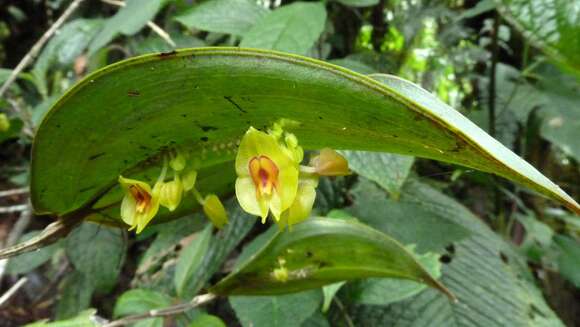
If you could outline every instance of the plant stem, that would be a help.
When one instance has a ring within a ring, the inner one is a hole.
[[[489,128],[489,134],[495,137],[496,131],[496,108],[495,104],[496,96],[496,71],[498,59],[499,49],[498,41],[499,37],[500,17],[498,12],[496,12],[493,29],[491,30],[492,45],[491,49],[492,53],[492,58],[490,70],[490,76],[488,98],[489,114],[488,118]]]
[[[103,327],[115,327],[122,326],[142,320],[147,319],[168,316],[173,315],[180,314],[192,309],[210,302],[216,299],[218,297],[214,294],[209,293],[207,294],[199,295],[194,297],[191,301],[184,303],[179,304],[162,309],[153,310],[140,314],[130,316],[104,324]]]

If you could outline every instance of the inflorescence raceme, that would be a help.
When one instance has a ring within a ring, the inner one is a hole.
[[[235,161],[235,168],[237,175],[235,186],[236,197],[243,210],[255,216],[260,216],[264,224],[270,214],[281,230],[309,218],[316,196],[316,189],[320,176],[341,176],[351,174],[345,158],[332,149],[324,148],[305,165],[301,164],[304,159],[304,152],[295,135],[284,130],[282,124],[276,122],[268,132],[263,132],[250,127],[244,135],[240,143]],[[119,176],[119,182],[125,194],[121,204],[121,219],[130,226],[129,230],[135,229],[139,234],[155,216],[161,206],[173,211],[179,206],[184,196],[190,191],[201,205],[206,216],[218,228],[222,228],[228,221],[227,213],[220,199],[214,193],[204,196],[194,187],[198,171],[188,166],[186,155],[180,151],[174,151],[165,157],[161,173],[152,187],[146,182]],[[173,180],[165,181],[169,168],[173,173]]]

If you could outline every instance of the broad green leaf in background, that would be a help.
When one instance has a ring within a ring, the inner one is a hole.
[[[501,13],[517,28],[536,45],[558,62],[573,72],[580,79],[580,58],[577,53],[580,53],[580,23],[580,12],[577,1],[549,0],[496,0],[501,4],[499,7]]]
[[[84,310],[88,309],[90,306],[93,293],[95,290],[94,284],[89,277],[77,271],[74,271],[67,275],[63,282],[56,307],[56,311],[55,313],[56,319],[67,319],[75,316]]]
[[[355,201],[353,206],[346,209],[361,221],[389,235],[404,244],[416,244],[419,253],[430,252],[442,253],[444,248],[454,242],[459,241],[469,236],[470,232],[461,225],[449,220],[445,219],[415,203],[401,202],[388,197],[374,184],[365,179],[360,179],[359,184],[353,188],[352,193]]]
[[[69,236],[66,240],[66,254],[72,264],[76,270],[84,274],[94,285],[96,291],[106,293],[115,285],[123,263],[127,245],[123,237],[123,231],[118,229],[99,225],[91,223],[83,223],[80,227],[76,228]]]
[[[41,86],[41,92],[47,93],[46,81],[48,70],[57,66],[69,66],[73,64],[76,58],[80,56],[85,50],[91,41],[97,34],[104,25],[104,20],[100,19],[76,19],[64,25],[54,37],[50,40],[37,59],[32,71],[38,82]]]
[[[191,298],[194,294],[185,294],[184,292],[186,289],[185,285],[191,282],[192,278],[200,267],[207,252],[211,240],[212,232],[212,224],[207,224],[203,231],[197,233],[194,238],[181,252],[177,263],[174,281],[176,292],[182,298]]]
[[[150,260],[178,244],[181,240],[191,234],[202,230],[205,222],[201,215],[197,214],[198,215],[189,215],[172,221],[162,225],[155,225],[148,228],[148,232],[157,232],[155,239],[147,248],[147,249],[140,259],[139,266],[145,265]]]
[[[496,107],[500,115],[505,115],[506,111],[513,113],[517,120],[523,124],[527,120],[530,113],[536,108],[546,105],[546,98],[543,93],[538,90],[528,83],[526,79],[519,70],[512,66],[498,63],[496,69],[496,78],[497,86],[495,102]],[[488,101],[489,79],[485,85],[480,86],[482,92],[480,99],[486,102],[487,107],[489,106]]]
[[[240,46],[244,47],[255,48],[270,49],[305,55],[319,38],[324,28],[327,14],[323,3],[319,2],[296,2],[279,8],[266,15],[261,19],[244,35]]]
[[[20,274],[29,272],[48,261],[60,247],[61,243],[55,243],[41,249],[37,251],[32,252],[23,254],[15,258],[9,260],[7,266],[7,272],[11,274]],[[20,242],[25,241],[31,238],[39,233],[39,231],[33,231],[26,234],[21,237]]]
[[[401,187],[405,181],[410,171],[412,165],[414,161],[413,157],[384,153],[378,153],[359,151],[343,151],[342,153],[347,159],[349,163],[349,167],[358,174],[367,178],[377,183],[391,194],[396,199],[399,195]]]
[[[112,40],[120,33],[127,35],[132,35],[136,33],[147,24],[147,22],[153,19],[166,2],[165,0],[150,0],[146,1],[138,0],[127,0],[124,7],[120,8],[118,12],[111,18],[106,21],[104,26],[92,41],[89,47],[89,53],[92,54],[107,44]]]
[[[200,268],[196,270],[195,275],[185,285],[184,294],[190,294],[195,295],[209,280],[219,269],[231,253],[250,231],[256,222],[256,218],[247,214],[233,201],[228,201],[226,205],[229,217],[229,223],[212,237],[206,254],[203,258]]]
[[[541,76],[540,82],[535,85],[530,84],[522,73],[514,67],[503,64],[497,64],[497,92],[495,104],[498,109],[497,126],[497,136],[504,144],[513,145],[518,128],[517,122],[525,125],[531,112],[536,109],[538,115],[542,120],[541,135],[558,147],[566,154],[580,161],[580,140],[573,135],[580,129],[580,111],[576,106],[580,99],[580,85],[569,75],[561,74],[552,65],[541,65],[535,73]],[[469,117],[479,121],[479,126],[488,126],[486,111],[471,112]],[[486,103],[488,86],[483,83],[481,98]]]
[[[458,113],[418,86],[393,76],[373,75],[378,81],[330,64],[302,57],[267,51],[235,48],[196,48],[173,53],[137,57],[105,68],[89,76],[73,88],[54,105],[39,127],[33,144],[31,176],[31,199],[36,212],[62,215],[89,205],[117,184],[119,174],[147,172],[148,181],[156,177],[160,155],[173,146],[184,146],[201,159],[200,184],[206,176],[206,167],[212,178],[204,187],[222,187],[212,192],[231,192],[235,175],[232,162],[235,154],[235,143],[250,126],[265,128],[281,118],[298,121],[298,126],[292,129],[305,149],[330,148],[390,152],[446,161],[497,174],[521,183],[560,201],[574,211],[580,212],[580,206],[564,192],[535,169]],[[121,199],[122,193],[115,187],[110,195],[113,203]],[[107,106],[100,100],[107,98]]]
[[[558,262],[559,272],[577,287],[580,287],[580,243],[579,241],[564,235],[557,235],[554,240],[561,250],[560,256],[558,258]]]
[[[25,325],[25,327],[97,327],[98,325],[95,320],[97,310],[93,309],[89,309],[80,313],[76,316],[72,318],[65,320],[51,322],[45,321],[41,321],[30,324]]]
[[[515,214],[514,217],[524,228],[525,232],[525,236],[519,247],[527,256],[530,261],[533,262],[541,263],[541,260],[545,253],[551,246],[553,242],[554,232],[549,226],[537,218],[534,214],[531,213],[527,215],[521,214]]]
[[[315,313],[305,321],[304,322],[301,327],[331,327],[326,316],[319,312]]]
[[[317,218],[295,225],[291,232],[278,231],[258,252],[249,258],[229,275],[209,290],[213,293],[227,295],[271,295],[289,293],[318,287],[341,281],[372,277],[389,277],[413,280],[433,287],[451,296],[444,287],[429,274],[404,247],[386,235],[357,222],[337,219]],[[280,278],[276,271],[283,270],[286,277]]]
[[[563,326],[554,313],[547,305],[534,284],[533,277],[529,276],[526,260],[498,235],[458,202],[423,183],[410,179],[405,185],[398,204],[414,204],[435,215],[438,219],[460,225],[470,231],[469,237],[448,247],[441,280],[458,298],[458,304],[450,303],[441,293],[428,289],[405,301],[394,303],[388,306],[364,305],[353,306],[350,312],[356,326],[390,326],[399,327],[432,326],[479,326],[484,327],[523,326]]]
[[[168,42],[157,35],[151,35],[145,39],[135,38],[131,38],[127,40],[131,48],[131,54],[140,55],[156,52],[169,52],[176,48],[167,43]],[[190,48],[206,46],[206,42],[203,40],[194,36],[190,35],[175,34],[170,36],[178,48]]]
[[[304,321],[314,314],[321,302],[322,298],[320,290],[312,290],[298,293],[278,296],[233,296],[228,299],[243,327],[300,327]]]
[[[162,293],[143,289],[131,289],[120,296],[115,303],[114,316],[118,318],[124,316],[143,313],[149,311],[149,310],[160,309],[170,306],[172,303],[172,298]],[[163,327],[163,318],[154,318],[152,319],[146,319],[138,322],[133,326],[138,327]]]
[[[542,89],[537,90],[544,98],[544,104],[540,112],[543,119],[543,123],[540,131],[542,136],[557,146],[567,155],[577,160],[580,160],[580,139],[576,136],[580,128],[580,108],[578,105],[580,102],[580,84],[576,83],[565,76],[546,72],[544,79],[541,84]]]
[[[210,0],[195,5],[186,12],[175,17],[176,20],[189,28],[194,28],[212,32],[242,35],[252,27],[262,17],[269,11],[252,0]]]
[[[191,323],[188,327],[226,327],[225,323],[218,317],[213,315],[205,314],[201,314],[193,321]]]
[[[350,298],[354,303],[374,305],[385,305],[403,300],[419,293],[427,288],[425,285],[412,281],[383,278],[370,278],[353,283],[353,287],[355,294],[351,294]],[[432,253],[416,256],[418,260],[429,272],[433,277],[438,278],[441,276],[441,264],[439,261],[439,255]]]

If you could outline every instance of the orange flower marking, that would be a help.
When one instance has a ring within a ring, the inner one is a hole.
[[[145,213],[149,207],[151,203],[151,199],[152,199],[151,195],[149,192],[138,185],[130,185],[129,187],[129,191],[135,200],[136,202],[136,212],[139,213]]]
[[[267,156],[261,155],[252,158],[249,163],[249,170],[253,181],[256,188],[256,195],[259,197],[265,196],[269,196],[272,194],[272,190],[278,188],[278,180],[279,170],[275,163],[269,158]]]

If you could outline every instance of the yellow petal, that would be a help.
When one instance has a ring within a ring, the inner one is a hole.
[[[151,193],[151,188],[149,184],[148,183],[133,179],[125,178],[123,176],[119,176],[118,180],[123,189],[127,191],[130,186],[137,186],[149,193]]]
[[[136,233],[139,234],[149,223],[153,219],[157,213],[159,209],[160,201],[160,197],[162,182],[157,182],[154,186],[151,193],[152,195],[150,204],[145,212],[137,215],[137,228]]]
[[[120,214],[123,221],[128,225],[132,227],[136,226],[136,203],[132,196],[126,194],[123,198],[121,205],[121,210]]]
[[[298,188],[298,180],[299,172],[297,166],[291,165],[285,166],[280,166],[279,171],[279,180],[278,184],[277,193],[280,198],[280,210],[283,211],[289,208],[293,202]]]
[[[209,194],[205,199],[203,205],[203,209],[205,214],[211,221],[216,228],[221,229],[224,225],[228,223],[228,219],[226,211],[223,205],[218,197],[214,194]]]
[[[305,179],[301,179],[296,197],[293,203],[281,216],[279,224],[280,229],[283,229],[286,225],[291,227],[293,225],[301,222],[307,219],[310,215],[316,196],[316,188],[318,184],[318,178],[309,178]]]
[[[174,211],[179,205],[181,201],[184,187],[178,175],[176,175],[173,181],[167,182],[161,184],[160,193],[160,197],[159,201],[162,206],[166,207],[170,211]]]
[[[269,204],[269,208],[271,211],[276,221],[279,221],[280,219],[281,214],[283,210],[282,207],[282,200],[280,196],[276,190],[270,199]]]
[[[240,205],[244,211],[248,213],[253,215],[260,216],[264,219],[268,216],[268,202],[263,199],[259,200],[256,195],[257,193],[255,185],[250,177],[241,177],[236,180],[235,190],[236,188],[236,196]]]

